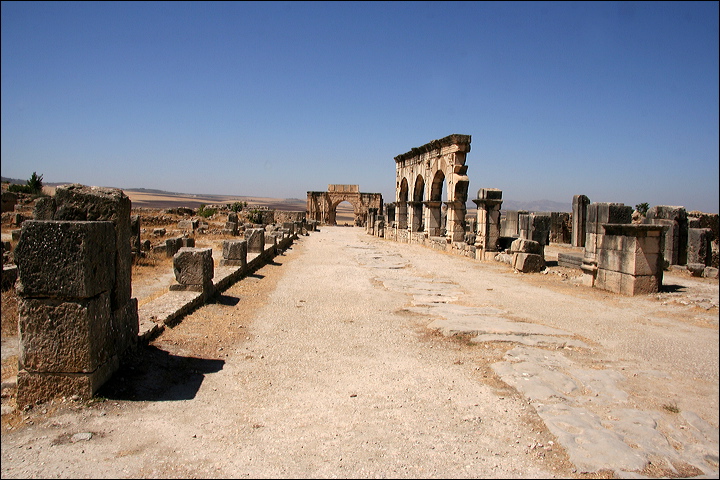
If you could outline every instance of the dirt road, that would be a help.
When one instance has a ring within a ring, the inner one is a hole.
[[[581,287],[568,274],[518,275],[501,263],[475,261],[370,237],[360,228],[327,227],[297,241],[289,251],[162,334],[100,392],[101,399],[87,406],[69,401],[24,412],[20,423],[2,434],[2,478],[99,477],[220,477],[224,478],[313,477],[608,477],[632,470],[645,475],[717,475],[718,379],[717,281],[666,278],[676,286],[667,293],[632,299]],[[453,330],[465,334],[445,338]]]

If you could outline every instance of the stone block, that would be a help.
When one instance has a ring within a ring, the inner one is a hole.
[[[541,255],[543,254],[543,247],[539,242],[522,238],[518,238],[511,243],[510,250],[511,253],[525,253]]]
[[[690,228],[688,231],[687,258],[688,265],[692,263],[700,263],[704,265],[710,265],[712,261],[712,247],[711,243],[713,238],[713,234],[710,228]]]
[[[182,247],[173,257],[173,267],[176,280],[181,285],[186,285],[205,286],[212,283],[212,279],[214,275],[214,264],[211,248],[200,248]]]
[[[293,235],[295,232],[295,223],[293,222],[283,222],[282,224],[282,228],[285,229],[289,230],[290,235]]]
[[[705,264],[701,263],[688,263],[686,267],[689,272],[690,272],[692,276],[697,277],[702,277],[705,269]]]
[[[192,220],[183,220],[179,221],[177,225],[178,229],[185,230],[193,231],[197,229],[199,226],[199,221],[196,219]]]
[[[181,244],[181,248],[184,247],[188,247],[192,248],[195,247],[195,239],[191,237],[182,237],[180,238]]]
[[[95,371],[87,373],[56,373],[19,371],[17,377],[17,404],[19,408],[49,401],[58,398],[77,395],[83,400],[89,400],[97,391],[112,375],[119,367],[119,357],[112,357],[109,361],[98,367]]]
[[[183,238],[181,237],[168,238],[165,243],[166,247],[166,253],[167,257],[173,257],[179,250],[179,249],[183,247]]]
[[[33,214],[33,218],[36,220],[53,220],[55,215],[56,205],[54,197],[40,197],[35,203]]]
[[[517,270],[524,273],[540,272],[545,266],[544,258],[540,255],[528,253],[513,253],[512,260],[512,267]]]
[[[247,263],[247,242],[244,240],[225,240],[223,243],[223,251],[222,255],[221,266],[237,266],[246,267]]]
[[[262,228],[252,228],[245,231],[245,238],[247,241],[247,249],[248,253],[262,253],[265,248],[265,230]]]
[[[68,222],[64,221],[38,221],[32,220],[24,223],[21,236],[16,247],[15,256],[19,278],[18,292],[21,296],[87,298],[92,297],[102,292],[111,290],[116,273],[115,231],[111,222],[97,221]]]
[[[78,373],[94,371],[113,355],[112,346],[114,339],[112,335],[109,293],[104,293],[94,298],[76,301],[66,301],[48,298],[20,298],[18,304],[18,317],[20,344],[19,368],[33,372]]]
[[[139,215],[132,215],[130,221],[130,232],[131,251],[136,252],[141,251],[141,224]]]
[[[131,201],[120,189],[99,187],[90,187],[78,184],[57,186],[54,197],[56,206],[54,220],[91,221],[110,221],[114,223],[116,235],[115,266],[116,273],[111,298],[111,304],[113,309],[119,308],[131,299],[132,285],[132,258],[130,242],[130,223]]]

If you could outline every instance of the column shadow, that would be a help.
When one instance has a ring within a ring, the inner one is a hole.
[[[112,400],[143,401],[170,401],[189,400],[194,398],[202,383],[206,374],[218,372],[223,368],[225,361],[216,359],[208,359],[175,355],[152,345],[145,345],[138,348],[124,358],[120,368],[98,391],[97,395]]]

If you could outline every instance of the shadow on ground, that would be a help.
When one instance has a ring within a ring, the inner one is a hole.
[[[174,355],[153,345],[141,346],[126,358],[121,367],[106,384],[102,386],[96,395],[113,400],[144,401],[176,401],[193,399],[200,387],[206,374],[218,372],[224,367],[224,360],[199,358]]]

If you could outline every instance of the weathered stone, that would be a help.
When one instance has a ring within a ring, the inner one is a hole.
[[[587,218],[587,208],[590,203],[590,201],[588,197],[584,195],[576,195],[573,197],[572,212],[572,245],[576,247],[584,247],[585,245],[586,224]]]
[[[17,403],[19,407],[50,401],[55,398],[77,396],[82,400],[89,400],[95,393],[112,375],[119,367],[118,357],[112,357],[104,364],[98,367],[95,371],[87,373],[63,373],[31,372],[20,370],[17,377]]]
[[[212,283],[212,279],[214,275],[214,264],[211,248],[199,248],[183,247],[173,256],[173,266],[175,277],[178,283],[182,285],[194,285],[205,286]]]
[[[165,246],[166,244],[166,257],[173,257],[179,250],[179,249],[183,247],[183,237],[175,237],[173,238],[166,239]]]
[[[524,273],[540,272],[545,267],[545,263],[544,259],[541,255],[529,253],[513,253],[512,260],[512,267],[517,270]]]
[[[56,205],[54,197],[42,197],[36,200],[33,213],[33,218],[36,220],[53,220],[55,215]]]
[[[240,266],[245,267],[247,260],[247,241],[243,240],[225,240],[223,243],[223,251],[221,265],[236,266]]]
[[[688,263],[686,267],[689,272],[690,272],[692,276],[697,277],[702,277],[705,269],[705,264],[701,263]]]
[[[543,246],[539,242],[522,238],[518,238],[511,243],[510,249],[510,253],[525,253],[541,255],[542,257],[543,251]]]
[[[182,220],[178,222],[178,228],[182,230],[188,230],[193,231],[199,227],[199,220],[195,219],[191,219],[193,220]]]
[[[247,253],[262,253],[265,248],[265,230],[262,228],[252,228],[245,231],[245,238],[247,241]]]
[[[115,275],[113,288],[111,294],[111,305],[113,310],[122,307],[131,298],[132,286],[132,275],[131,266],[132,258],[130,242],[130,223],[131,201],[120,189],[99,187],[92,187],[76,184],[57,186],[55,195],[56,211],[53,220],[98,221],[110,221],[114,223],[116,244],[115,255]]]
[[[15,255],[19,277],[18,293],[23,296],[34,296],[88,298],[112,289],[116,274],[115,231],[111,222],[103,221],[70,222],[62,221],[38,221],[32,220],[24,223],[21,236],[16,247]]]
[[[711,265],[712,259],[712,248],[711,244],[713,237],[711,229],[707,228],[689,228],[688,231],[687,258],[688,266],[692,263],[700,263],[707,266]]]
[[[34,372],[76,373],[93,371],[113,354],[112,350],[109,293],[106,292],[90,299],[75,301],[66,301],[54,299],[20,298],[18,304],[18,318],[20,342],[19,368]]]

